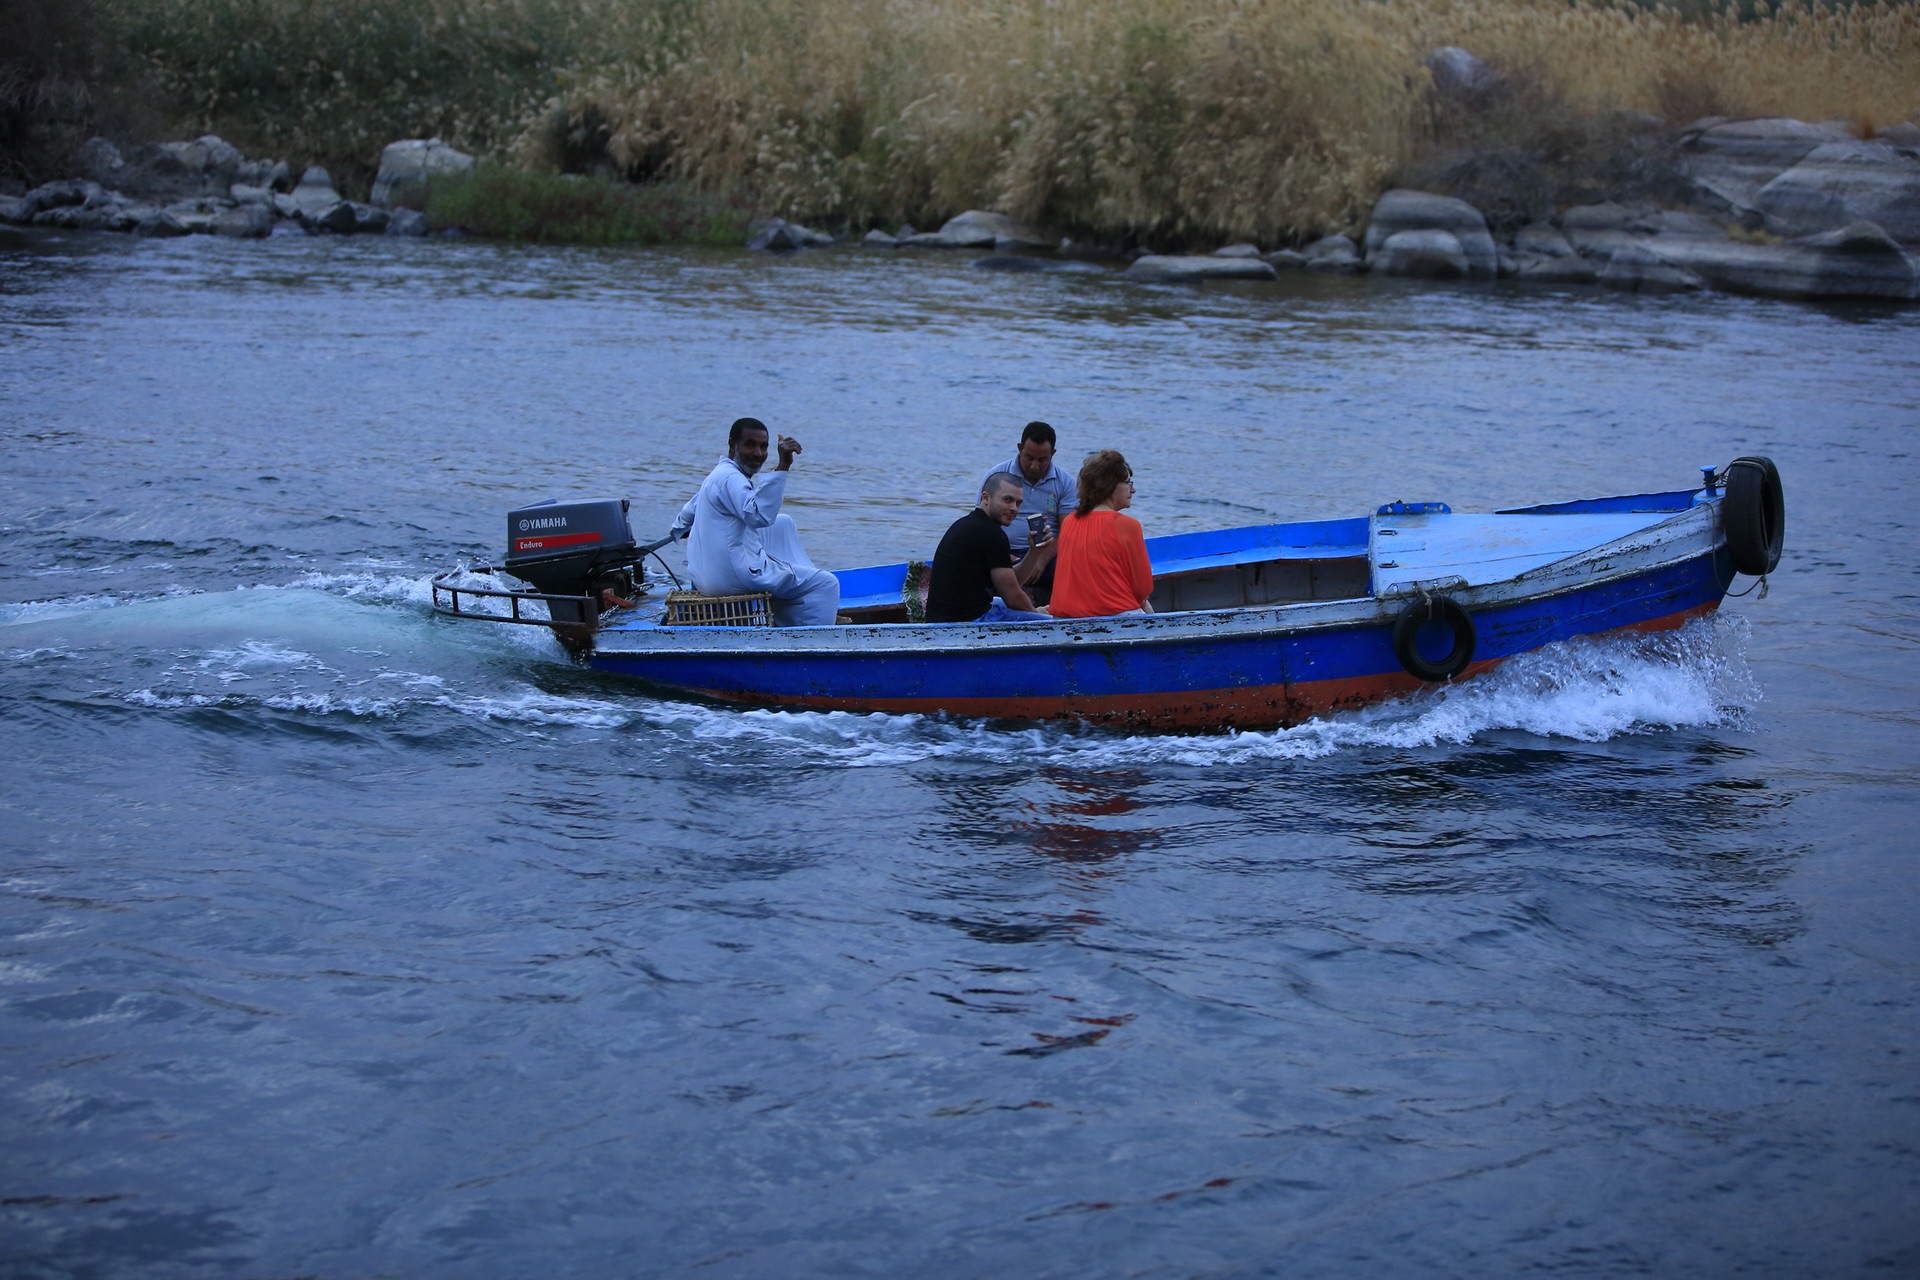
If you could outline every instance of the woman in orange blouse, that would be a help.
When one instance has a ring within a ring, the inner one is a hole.
[[[1151,611],[1152,576],[1141,523],[1121,513],[1133,500],[1132,471],[1119,451],[1103,450],[1087,458],[1078,475],[1078,506],[1062,520],[1058,536],[1057,564],[1049,611],[1056,618],[1085,618]]]

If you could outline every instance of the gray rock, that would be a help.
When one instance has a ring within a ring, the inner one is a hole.
[[[471,173],[475,166],[474,158],[434,138],[422,140],[404,140],[389,144],[383,150],[371,194],[372,204],[386,209],[403,202],[416,202],[422,198],[428,184],[436,178]]]
[[[174,202],[166,206],[165,211],[194,234],[212,234],[220,218],[235,207],[230,201],[209,197],[198,197]]]
[[[813,233],[800,224],[789,223],[779,218],[757,220],[750,224],[746,244],[749,249],[784,252],[800,249],[813,243]]]
[[[1920,156],[1920,125],[1909,120],[1878,131],[1875,136],[1877,140],[1909,155]]]
[[[228,197],[237,204],[262,204],[270,208],[274,207],[276,194],[270,186],[258,186],[241,183],[236,183],[229,186]]]
[[[1425,61],[1432,78],[1435,95],[1443,100],[1469,105],[1480,105],[1499,95],[1506,88],[1504,78],[1480,59],[1465,49],[1453,46],[1442,46],[1433,50]]]
[[[899,242],[904,242],[917,234],[917,229],[910,224],[903,223],[895,233],[894,239]]]
[[[107,139],[97,136],[91,138],[76,151],[73,160],[73,168],[82,176],[110,187],[119,187],[125,168],[125,161],[117,147]]]
[[[343,200],[336,200],[334,204],[316,213],[306,213],[301,219],[311,231],[345,235],[353,234],[358,228],[359,220],[352,204]]]
[[[1410,230],[1389,235],[1370,256],[1370,266],[1376,274],[1443,279],[1465,279],[1469,274],[1469,262],[1459,240],[1450,232],[1438,230]]]
[[[977,210],[969,210],[947,220],[937,233],[901,234],[900,243],[916,247],[973,249],[990,248],[1006,252],[1028,249],[1051,249],[1055,244],[1051,238],[1003,214]],[[912,233],[912,228],[903,226],[902,233]]]
[[[1577,252],[1603,262],[1619,250],[1656,233],[1659,228],[1650,211],[1627,207],[1611,201],[1598,204],[1577,206],[1564,212],[1559,219],[1566,238]]]
[[[1811,124],[1787,118],[1733,121],[1714,120],[1698,122],[1681,136],[1675,160],[1693,187],[1694,198],[1706,208],[1736,212],[1753,209],[1760,190],[1823,144],[1845,141],[1848,136],[1840,126]]]
[[[1517,278],[1531,283],[1548,284],[1592,284],[1598,280],[1598,270],[1592,262],[1576,254],[1550,256],[1532,253],[1520,253],[1518,257]]]
[[[1732,292],[1793,299],[1854,297],[1912,299],[1920,295],[1920,280],[1913,260],[1879,227],[1863,221],[1838,230],[1775,245],[1756,244],[1725,239],[1660,237],[1649,246],[1668,262],[1697,274],[1714,288]]]
[[[1250,243],[1240,243],[1219,248],[1213,251],[1212,256],[1227,258],[1261,258],[1262,256],[1257,246]]]
[[[217,217],[213,224],[213,233],[224,237],[254,239],[268,237],[277,219],[270,204],[259,202],[251,202],[238,205]]]
[[[276,192],[271,199],[271,204],[275,211],[281,218],[290,219],[298,219],[303,216],[301,206],[288,194]]]
[[[1320,238],[1306,246],[1303,252],[1306,270],[1317,272],[1358,273],[1367,269],[1355,243],[1348,236],[1336,234]]]
[[[31,221],[41,212],[56,208],[100,203],[105,195],[104,189],[96,182],[85,179],[64,179],[44,184],[30,191],[22,199],[22,221]]]
[[[32,205],[25,196],[19,197],[0,197],[0,223],[17,224],[30,222],[33,215]]]
[[[1275,268],[1258,258],[1250,259],[1203,256],[1146,255],[1135,260],[1124,273],[1127,278],[1154,283],[1197,283],[1208,280],[1273,280],[1276,275]]]
[[[1536,222],[1522,227],[1515,233],[1514,248],[1518,254],[1546,258],[1564,258],[1576,256],[1576,250],[1561,230],[1550,223]]]
[[[43,210],[33,216],[32,225],[63,230],[112,230],[118,211],[114,205],[65,205]]]
[[[898,238],[877,229],[873,229],[866,233],[861,242],[864,248],[879,248],[890,249],[897,248],[899,244]]]
[[[294,216],[311,220],[328,213],[343,201],[334,187],[326,169],[315,166],[307,169],[289,196]]]
[[[274,238],[289,236],[309,236],[315,233],[298,218],[283,218],[275,220],[269,235]]]
[[[1632,292],[1652,294],[1667,294],[1699,290],[1705,287],[1705,281],[1691,270],[1670,263],[1643,244],[1629,244],[1615,251],[1598,273],[1598,282],[1611,288]]]
[[[1798,236],[1833,230],[1862,221],[1875,223],[1897,242],[1920,243],[1920,162],[1882,142],[1827,143],[1812,149],[1800,162],[1759,189],[1753,204],[1767,219],[1769,228],[1783,235]]]
[[[390,214],[386,209],[356,202],[348,202],[354,214],[354,233],[378,235],[384,233],[390,221]]]
[[[239,150],[216,135],[209,134],[190,141],[165,143],[158,148],[159,153],[188,173],[226,176],[228,180],[220,185],[230,185],[232,175],[246,159]]]
[[[157,238],[175,238],[192,234],[191,230],[168,211],[162,210],[154,213],[140,221],[133,230],[135,235]]]
[[[384,234],[390,236],[422,237],[428,234],[428,223],[424,213],[402,207],[391,211]]]
[[[998,254],[975,260],[971,265],[978,269],[1022,273],[1104,273],[1104,269],[1092,263],[1073,259],[1060,259],[1030,255]]]
[[[1298,251],[1290,249],[1280,249],[1264,255],[1264,260],[1279,270],[1304,270],[1308,263],[1306,255]]]
[[[1370,265],[1388,238],[1406,231],[1442,231],[1453,235],[1467,260],[1469,275],[1492,278],[1497,272],[1497,251],[1482,214],[1472,206],[1456,198],[1401,188],[1385,192],[1375,204],[1365,238],[1365,257]]]
[[[1639,225],[1653,225],[1657,235],[1662,238],[1677,237],[1718,241],[1729,239],[1729,234],[1723,223],[1705,214],[1680,210],[1663,210],[1653,214]]]

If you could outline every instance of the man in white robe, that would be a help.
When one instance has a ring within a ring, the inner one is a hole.
[[[688,539],[688,563],[695,590],[711,596],[765,591],[773,595],[775,624],[783,626],[830,625],[836,618],[841,591],[835,576],[814,566],[801,547],[793,520],[779,511],[793,458],[802,451],[798,441],[782,435],[777,440],[778,463],[772,472],[757,476],[769,455],[768,429],[756,418],[740,418],[730,428],[727,458],[721,459],[677,517],[672,530],[674,537]]]

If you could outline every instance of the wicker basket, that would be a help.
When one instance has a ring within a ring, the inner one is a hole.
[[[772,627],[772,596],[765,592],[708,596],[688,589],[668,591],[665,600],[665,611],[660,625],[673,626],[740,627],[745,626]]]

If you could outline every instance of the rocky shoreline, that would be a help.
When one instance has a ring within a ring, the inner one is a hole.
[[[46,183],[17,197],[0,196],[0,223],[72,230],[104,230],[157,238],[209,233],[238,239],[290,234],[379,234],[420,237],[428,232],[426,217],[406,202],[417,201],[431,177],[472,171],[474,160],[436,139],[399,141],[384,148],[370,203],[343,200],[325,169],[309,167],[296,182],[285,162],[247,159],[238,149],[212,134],[192,141],[167,143],[125,154],[104,138],[90,139],[75,157],[76,176]]]
[[[1593,284],[1631,292],[1672,293],[1706,289],[1788,299],[1854,298],[1920,301],[1920,128],[1906,122],[1863,139],[1844,123],[1814,124],[1788,119],[1707,119],[1679,133],[1649,194],[1564,208],[1551,218],[1499,228],[1480,209],[1453,196],[1407,189],[1389,190],[1377,200],[1360,241],[1334,234],[1298,247],[1225,246],[1205,255],[1136,253],[1120,259],[1125,277],[1151,283],[1272,280],[1291,270],[1462,280],[1510,279],[1543,284]],[[473,171],[474,160],[436,139],[400,141],[385,147],[369,203],[342,200],[324,169],[307,169],[296,182],[285,162],[251,160],[215,136],[122,153],[96,137],[75,158],[76,175],[0,201],[0,222],[63,229],[108,230],[146,236],[217,235],[252,239],[291,234],[426,235],[428,223],[417,207],[428,180]],[[1097,260],[1116,258],[997,213],[968,210],[933,231],[866,232],[863,250],[988,250],[977,267],[1011,271],[1107,271]],[[767,252],[792,252],[848,242],[798,224],[774,218],[752,224],[746,245]]]
[[[1270,280],[1290,270],[1467,280],[1504,278],[1543,284],[1595,284],[1631,292],[1672,293],[1706,289],[1788,299],[1854,298],[1920,300],[1920,127],[1904,123],[1863,141],[1844,124],[1810,124],[1790,119],[1708,120],[1683,130],[1672,149],[1673,163],[1657,184],[1661,199],[1612,200],[1569,207],[1553,217],[1497,232],[1481,209],[1451,196],[1405,189],[1389,190],[1376,201],[1361,241],[1334,234],[1300,247],[1263,251],[1253,243],[1225,246],[1205,255],[1139,255],[1124,269],[1127,277],[1155,283]],[[1073,248],[1001,215],[972,210],[932,233],[868,234],[863,243],[874,248],[994,249],[978,266],[1014,270],[1078,270]],[[784,240],[760,234],[757,248],[799,248],[818,235],[801,229]]]

